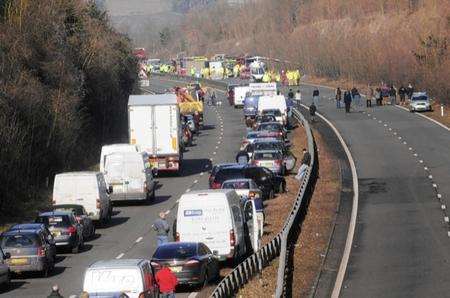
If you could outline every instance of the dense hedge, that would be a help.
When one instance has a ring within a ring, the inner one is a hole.
[[[2,16],[0,27],[0,209],[0,215],[11,215],[26,203],[45,199],[45,186],[50,183],[55,173],[67,170],[82,170],[98,158],[101,144],[120,140],[127,136],[126,105],[128,96],[133,90],[137,77],[137,61],[133,58],[131,44],[129,40],[112,29],[105,14],[87,1],[77,0],[28,0],[8,1],[2,0],[0,4]]]

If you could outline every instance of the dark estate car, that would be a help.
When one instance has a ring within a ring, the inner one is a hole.
[[[89,239],[94,237],[95,235],[95,226],[92,220],[88,215],[87,211],[85,209],[82,205],[72,204],[60,204],[58,205],[54,205],[53,207],[53,211],[65,211],[72,212],[75,216],[76,219],[78,223],[82,225],[83,230],[82,234],[84,239]]]
[[[202,243],[186,242],[172,242],[159,246],[152,257],[151,264],[155,271],[155,274],[163,265],[168,266],[177,277],[180,284],[197,285],[206,285],[209,281],[213,281],[219,279],[219,263],[217,259],[206,245]]]
[[[7,263],[11,272],[19,273],[23,272],[34,271],[42,272],[45,277],[53,270],[55,262],[55,254],[47,240],[42,229],[35,229],[33,230],[11,230],[3,233],[0,237],[0,245],[4,253],[8,253],[11,257],[7,259]]]
[[[36,222],[45,224],[48,228],[54,237],[56,246],[59,247],[68,248],[72,250],[72,253],[78,253],[82,249],[84,244],[82,232],[83,228],[77,221],[73,213],[65,211],[53,211],[51,212],[45,212],[40,214],[36,220]]]
[[[224,181],[232,179],[245,178],[252,179],[262,191],[264,199],[268,199],[273,198],[275,193],[284,192],[286,187],[286,182],[284,177],[273,173],[272,171],[264,167],[261,167],[249,164],[235,164],[235,165],[219,168],[212,179],[210,188],[215,189],[220,189]]]

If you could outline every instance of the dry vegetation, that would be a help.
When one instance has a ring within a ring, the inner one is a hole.
[[[365,83],[378,83],[382,81],[398,85],[412,82],[415,86],[429,90],[434,97],[449,104],[450,88],[448,82],[450,78],[449,40],[450,36],[450,3],[446,0],[322,0],[308,1],[286,0],[252,0],[241,6],[229,6],[223,0],[202,10],[191,11],[185,18],[183,24],[172,38],[172,46],[164,49],[160,53],[173,54],[184,50],[191,54],[199,54],[226,53],[239,55],[247,53],[255,53],[271,57],[288,59],[300,65],[307,73],[332,78],[344,78]]]
[[[126,107],[127,99],[135,84],[137,65],[133,57],[129,40],[110,29],[106,16],[87,1],[75,0],[54,1],[50,0],[0,0],[0,169],[0,222],[12,216],[18,216],[46,201],[46,185],[50,184],[55,172],[74,169],[79,171],[97,157],[101,143],[116,141],[126,133]]]

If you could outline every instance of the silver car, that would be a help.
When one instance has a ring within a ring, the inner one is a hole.
[[[251,179],[244,178],[240,179],[233,179],[227,180],[222,183],[222,189],[234,189],[239,196],[244,199],[247,199],[262,198],[262,191],[258,188],[257,184]]]
[[[432,107],[430,101],[426,92],[414,92],[410,100],[410,112],[423,111],[432,111]]]

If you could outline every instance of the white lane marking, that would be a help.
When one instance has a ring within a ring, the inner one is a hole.
[[[400,140],[403,138],[400,136],[397,138]]]
[[[193,184],[194,182],[194,184],[198,183],[198,180],[194,180]]]
[[[216,152],[213,152],[213,155],[216,155]]]
[[[380,121],[379,119],[378,123],[382,123],[381,119]]]
[[[395,135],[397,135],[397,132],[392,133]]]
[[[435,183],[434,183],[431,185],[435,188],[437,188],[437,184]]]
[[[202,172],[198,175],[203,176],[204,174],[204,172]]]
[[[141,241],[142,241],[143,237],[142,236],[138,238],[138,240],[137,238],[135,242],[138,243]]]
[[[428,176],[429,179],[433,179],[433,176],[431,175]]]
[[[446,216],[445,215],[444,220],[447,224],[449,222],[449,218],[450,217]]]
[[[424,169],[426,171],[428,171],[428,167],[425,166]]]
[[[359,187],[358,182],[358,177],[354,160],[348,147],[343,138],[335,126],[327,119],[319,113],[316,114],[325,121],[332,129],[338,138],[342,146],[343,147],[351,168],[353,184],[353,192],[354,190],[353,198],[351,216],[348,231],[346,242],[343,255],[341,261],[331,297],[334,298],[338,298],[341,290],[351,251],[355,232],[357,215],[358,213]],[[307,105],[301,104],[304,108],[308,109]]]
[[[442,195],[441,194],[437,194],[437,198],[440,199],[442,198]]]
[[[384,127],[387,127],[387,124],[384,124]]]
[[[389,131],[392,131],[392,128],[389,128]]]
[[[416,157],[419,155],[416,153],[412,154]]]
[[[446,210],[446,205],[444,204],[442,204],[441,207],[442,210]]]
[[[215,149],[218,149],[220,147],[216,146],[215,145]]]
[[[419,163],[423,163],[423,160],[419,160]]]
[[[424,118],[447,130],[448,131],[450,131],[450,128],[434,119],[431,119],[433,118],[427,116],[420,113],[413,113],[416,115]],[[398,108],[404,110],[408,112],[410,112],[409,109],[406,108],[401,106],[395,106]]]
[[[410,147],[407,149],[411,151],[412,149],[412,147]]]
[[[402,141],[404,142],[402,143],[406,145],[408,143],[406,141]]]
[[[124,253],[120,253],[118,256],[117,255],[115,259],[121,259],[124,255]]]
[[[199,292],[193,292],[189,294],[188,297],[189,298],[193,298],[197,297],[198,293]]]
[[[191,189],[189,187],[185,192],[187,193],[191,191]]]
[[[221,144],[221,141],[218,141],[217,144]]]

